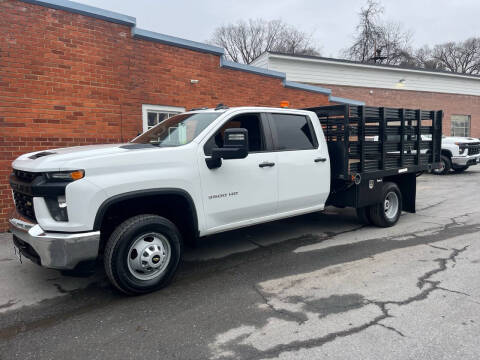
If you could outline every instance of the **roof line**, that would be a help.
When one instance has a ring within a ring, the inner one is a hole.
[[[153,41],[175,46],[192,50],[197,51],[208,53],[212,53],[220,56],[224,54],[224,49],[216,46],[198,42],[181,38],[163,34],[141,29],[134,27],[132,30],[132,36],[136,38]]]
[[[284,79],[283,82],[284,87],[289,88],[298,89],[306,91],[314,92],[323,94],[328,95],[330,95],[332,91],[329,89],[317,86],[310,85],[291,81],[286,81],[288,80]]]
[[[126,15],[103,9],[67,0],[21,0],[21,1],[32,4],[50,8],[57,9],[88,16],[114,23],[130,26],[136,26],[136,18]]]
[[[426,73],[432,73],[436,75],[440,75],[464,77],[478,79],[480,79],[480,75],[472,74],[467,74],[441,70],[426,69],[415,67],[404,66],[384,64],[364,63],[357,61],[342,59],[323,57],[319,56],[309,55],[289,54],[280,52],[270,51],[265,51],[262,55],[266,53],[271,55],[285,57],[323,61],[333,62],[343,64],[347,64],[364,67],[370,67],[388,69],[386,70],[410,71]]]
[[[286,74],[283,72],[276,71],[250,65],[235,62],[228,60],[223,56],[220,59],[220,66],[223,67],[234,70],[239,70],[256,74],[268,76],[282,79],[286,79]]]
[[[286,88],[291,88],[296,89],[329,95],[331,94],[331,90],[323,87],[300,83],[289,81],[287,81],[286,77],[286,73],[267,69],[250,65],[235,62],[228,60],[223,56],[221,56],[220,61],[220,66],[228,69],[235,70],[243,71],[253,73],[258,75],[262,75],[282,79],[282,85]]]
[[[365,104],[365,102],[351,99],[333,96],[329,96],[329,101],[338,103],[343,104],[355,105],[364,106]]]

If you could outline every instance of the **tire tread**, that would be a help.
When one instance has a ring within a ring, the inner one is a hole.
[[[106,244],[104,254],[104,266],[108,278],[117,289],[128,295],[136,294],[137,292],[132,290],[128,290],[121,286],[114,273],[114,263],[113,259],[117,243],[121,240],[123,235],[134,225],[151,220],[166,222],[171,226],[176,229],[175,225],[167,219],[153,214],[142,214],[144,215],[139,215],[129,218],[118,226],[111,235]]]

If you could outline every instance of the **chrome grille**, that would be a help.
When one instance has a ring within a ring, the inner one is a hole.
[[[480,153],[480,143],[476,144],[468,144],[468,155],[475,155]]]

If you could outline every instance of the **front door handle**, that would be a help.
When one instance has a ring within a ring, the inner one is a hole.
[[[271,162],[263,162],[259,164],[260,169],[261,168],[266,167],[271,167],[275,166],[275,163]]]
[[[316,162],[324,162],[328,159],[321,157],[319,158],[317,158],[313,161]]]

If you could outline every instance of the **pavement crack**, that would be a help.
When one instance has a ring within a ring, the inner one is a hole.
[[[277,308],[272,304],[270,302],[266,295],[256,286],[254,284],[253,288],[256,293],[261,297],[263,301],[271,310],[280,315],[284,318],[286,318],[290,320],[294,320],[296,323],[300,325],[304,324],[307,319],[307,317],[301,313],[297,313]]]
[[[446,199],[440,201],[424,207],[422,208],[417,209],[417,211],[421,211],[429,209],[431,209],[440,205],[446,202],[448,200]]]
[[[349,329],[330,333],[322,337],[311,339],[304,341],[295,341],[291,343],[278,345],[268,351],[260,352],[252,357],[247,358],[251,360],[258,359],[272,359],[278,357],[282,353],[288,351],[294,351],[300,349],[306,349],[323,346],[325,344],[331,342],[340,337],[344,337],[359,333],[375,325],[379,325],[380,321],[387,317],[383,314],[378,316],[369,322],[363,324]]]
[[[0,309],[5,309],[13,306],[20,301],[18,300],[14,299],[16,300],[10,300],[7,302],[3,304],[0,304]]]
[[[323,233],[327,236],[321,238],[320,241],[323,241],[331,239],[337,236],[352,232],[354,232],[366,227],[366,225],[361,225],[347,230],[336,232],[327,232]]]
[[[444,247],[438,246],[431,244],[427,244],[427,246],[431,247],[436,249],[443,250],[447,251],[451,249],[449,249]]]
[[[468,297],[472,296],[470,294],[463,292],[450,289],[436,285],[436,289],[440,290],[457,294],[463,295]]]
[[[359,333],[375,325],[381,326],[396,333],[401,336],[406,337],[403,333],[394,327],[379,323],[383,320],[394,317],[389,312],[387,305],[405,306],[417,301],[421,301],[427,298],[431,292],[438,290],[448,291],[448,289],[439,286],[440,281],[433,281],[429,279],[434,275],[447,270],[447,263],[450,261],[455,262],[457,257],[469,247],[469,244],[460,249],[453,248],[449,256],[445,258],[440,258],[433,260],[438,264],[437,268],[427,272],[418,278],[417,287],[423,291],[402,301],[382,301],[365,299],[365,304],[375,304],[383,313],[372,320],[361,325],[344,330],[330,333],[322,337],[303,341],[295,341],[291,343],[278,345],[273,348],[250,359],[265,359],[278,357],[282,352],[319,347],[340,337],[344,337]],[[281,310],[275,309],[272,305],[268,303],[268,299],[255,287],[255,289],[264,300],[266,304],[276,312],[281,312]],[[464,293],[462,295],[469,295]],[[453,290],[452,292],[458,293]]]
[[[445,271],[447,268],[447,264],[449,261],[456,262],[456,257],[461,253],[465,251],[470,246],[467,245],[461,249],[452,249],[452,252],[449,257],[445,258],[438,258],[434,260],[439,265],[437,268],[427,272],[418,278],[417,285],[418,288],[421,289],[423,288],[431,277],[436,274]],[[438,283],[430,282],[435,289],[438,285]]]
[[[406,337],[405,336],[402,332],[395,328],[390,326],[385,325],[381,323],[378,323],[377,325],[387,329],[396,333],[402,337]]]

